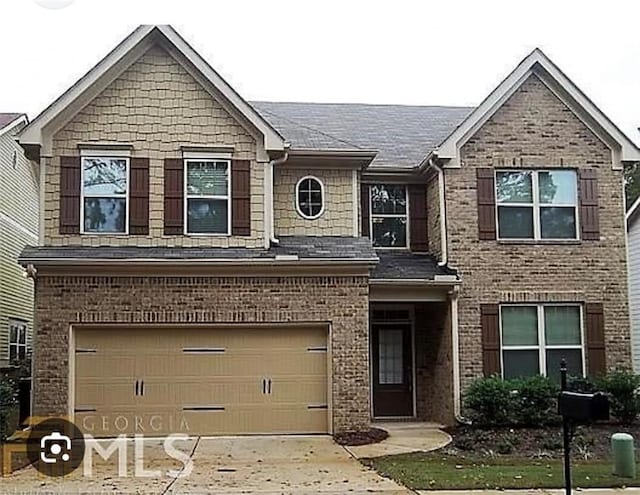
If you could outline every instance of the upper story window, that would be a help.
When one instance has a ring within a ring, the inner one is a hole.
[[[119,157],[83,157],[81,171],[82,176],[81,199],[81,223],[83,233],[107,233],[126,234],[128,230],[129,168],[129,158]]]
[[[404,248],[408,246],[407,235],[408,216],[407,211],[407,189],[405,185],[389,184],[375,184],[370,186],[370,207],[371,235],[374,247],[395,248]]]
[[[538,305],[503,305],[500,309],[501,347],[504,379],[530,376],[541,374],[547,376],[559,377],[560,361],[566,358],[569,375],[584,376],[584,368],[581,305],[562,305],[540,304]]]
[[[9,319],[9,361],[22,360],[27,357],[27,351],[28,347],[27,342],[27,325],[25,321]]]
[[[185,234],[230,235],[231,217],[230,192],[230,160],[204,160],[190,159],[185,161]]]
[[[505,170],[496,172],[496,192],[498,224],[498,238],[503,239],[532,239],[536,240],[547,239],[577,239],[577,179],[576,172],[572,170]]]
[[[306,219],[312,220],[321,216],[324,211],[324,188],[322,182],[318,179],[310,175],[299,180],[296,186],[296,207],[299,214]]]

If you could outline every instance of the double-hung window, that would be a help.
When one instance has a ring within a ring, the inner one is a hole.
[[[519,239],[550,240],[577,239],[577,210],[577,177],[575,170],[558,169],[556,170],[500,170],[496,172],[496,190],[498,225],[498,238],[503,239]]]
[[[407,205],[407,189],[405,185],[385,184],[372,184],[370,188],[370,207],[371,235],[374,247],[393,248],[403,248],[408,246],[407,231],[408,220]]]
[[[531,376],[539,374],[558,378],[561,360],[566,358],[569,375],[584,376],[582,306],[574,304],[538,304],[536,305],[501,305],[500,312],[501,346],[503,378],[513,378]]]
[[[230,161],[217,159],[204,160],[188,159],[185,163],[185,234],[230,235],[231,217],[230,192]]]
[[[12,362],[18,360],[24,360],[27,356],[27,325],[25,321],[9,319],[9,361]]]
[[[82,220],[82,233],[103,233],[126,234],[128,230],[128,218],[129,210],[128,206],[129,178],[129,158],[123,157],[83,157],[81,170],[82,178],[81,204]]]

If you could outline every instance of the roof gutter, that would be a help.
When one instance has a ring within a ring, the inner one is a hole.
[[[265,175],[267,179],[266,181],[265,200],[266,206],[265,210],[266,227],[265,231],[268,235],[265,235],[265,249],[269,249],[273,245],[278,245],[279,241],[275,235],[274,195],[274,167],[285,163],[289,157],[289,144],[286,142],[284,155],[278,159],[270,160],[266,165]]]

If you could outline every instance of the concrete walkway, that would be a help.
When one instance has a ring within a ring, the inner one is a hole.
[[[451,436],[441,430],[442,426],[434,423],[418,422],[387,422],[383,423],[374,423],[373,426],[389,431],[389,437],[380,443],[361,446],[346,447],[349,452],[357,458],[372,458],[420,451],[425,452],[439,449],[449,444],[452,440]]]

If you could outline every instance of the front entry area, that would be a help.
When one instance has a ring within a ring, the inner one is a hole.
[[[73,331],[75,346],[73,358],[74,420],[84,432],[97,437],[109,437],[121,434],[142,433],[149,436],[182,433],[192,435],[300,433],[325,433],[329,432],[328,373],[328,329],[324,326],[245,326],[229,325],[225,327],[193,327],[79,328]]]

